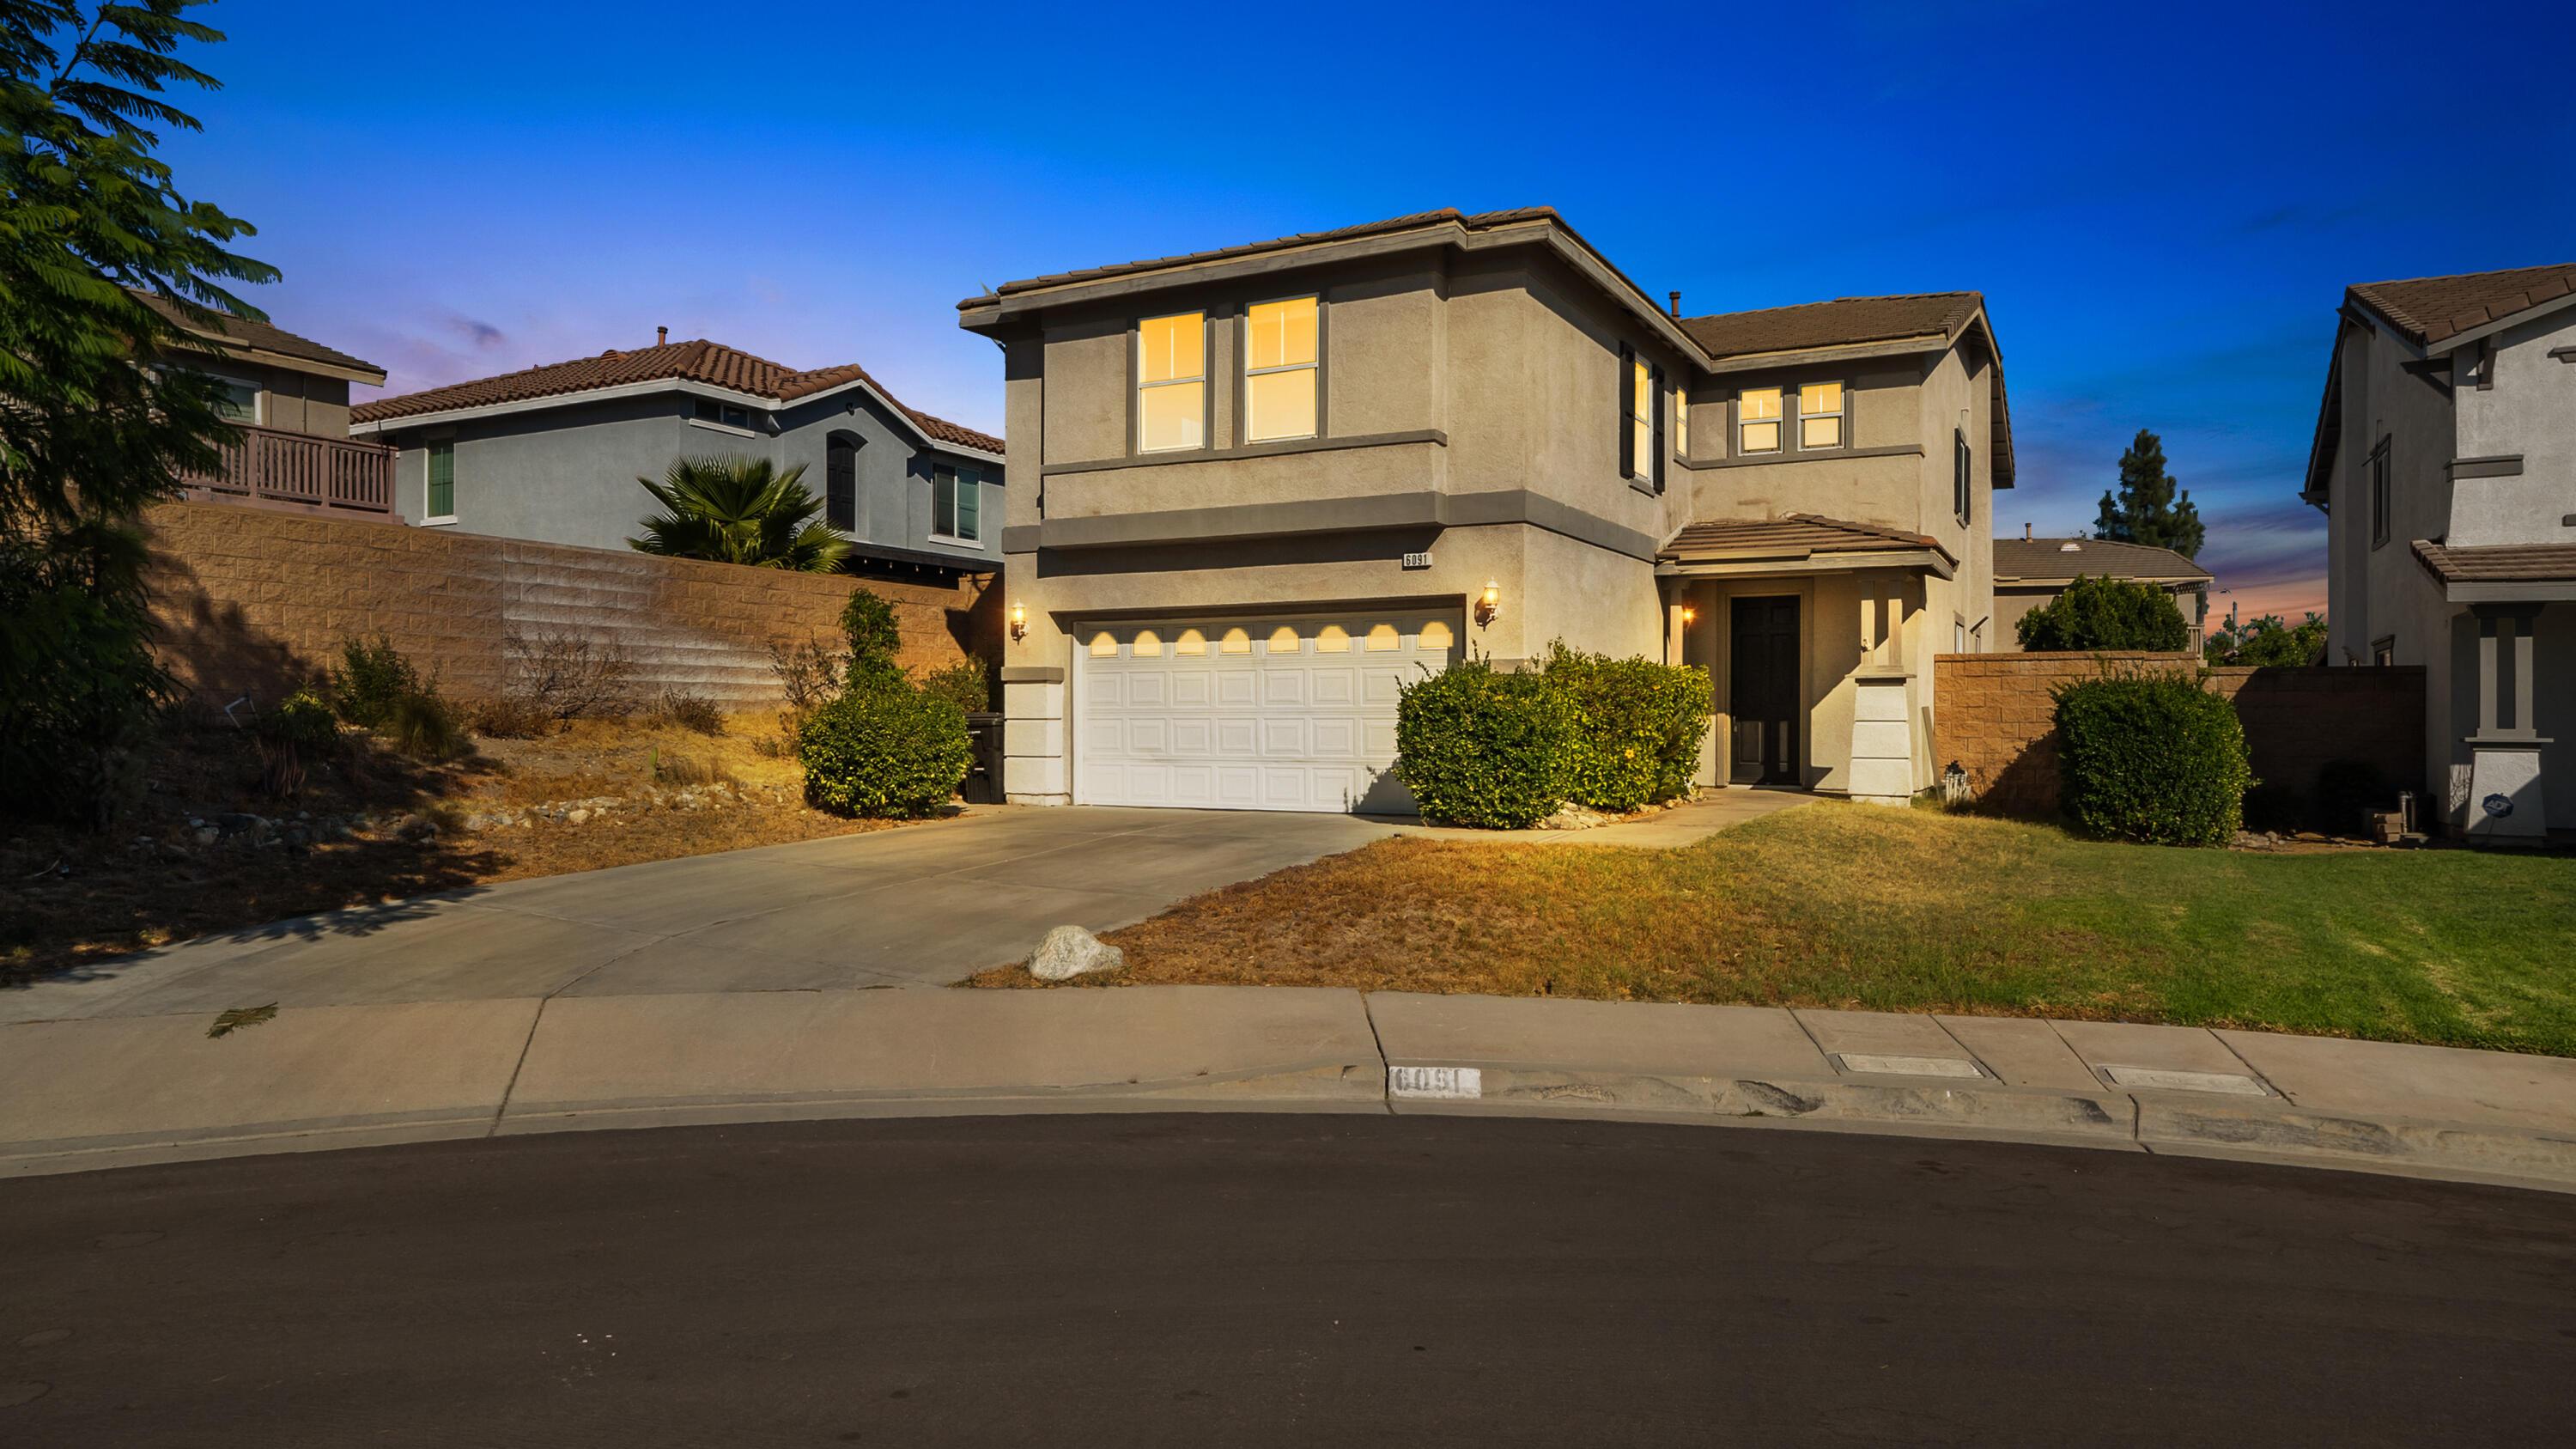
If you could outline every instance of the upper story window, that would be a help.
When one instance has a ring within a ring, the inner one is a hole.
[[[259,414],[260,389],[256,384],[221,377],[217,379],[224,391],[214,401],[215,412],[227,422],[245,425],[258,425],[262,420]]]
[[[1963,526],[1971,522],[1973,501],[1972,476],[1972,451],[1963,431],[1954,431],[1954,515]]]
[[[2392,506],[2390,476],[2390,439],[2383,437],[2370,454],[2366,463],[2369,494],[2372,545],[2375,549],[2389,541],[2392,528]]]
[[[1146,319],[1138,325],[1138,354],[1137,445],[1140,452],[1194,449],[1205,446],[1206,393],[1205,314],[1193,312]]]
[[[829,527],[845,532],[856,532],[856,472],[857,444],[847,437],[834,437],[827,441],[826,476],[826,522]]]
[[[1842,446],[1844,439],[1844,386],[1839,381],[1802,385],[1799,395],[1800,449],[1828,449]]]
[[[1319,364],[1318,336],[1319,302],[1313,296],[1254,304],[1246,314],[1245,372],[1246,442],[1260,442],[1315,437],[1318,432]]]
[[[939,463],[932,468],[933,511],[932,534],[969,543],[980,541],[980,509],[982,476],[978,470]]]
[[[1738,399],[1738,452],[1745,454],[1780,452],[1782,441],[1783,390],[1777,387],[1742,390]]]
[[[714,399],[699,398],[693,400],[693,416],[695,420],[749,430],[752,426],[752,414],[748,409],[720,403]]]
[[[1623,476],[1651,484],[1659,492],[1663,482],[1663,419],[1659,408],[1662,389],[1661,369],[1624,344],[1621,350],[1620,466]]]
[[[1677,384],[1672,395],[1673,417],[1673,448],[1675,453],[1684,458],[1691,457],[1689,402],[1686,387]]]
[[[425,518],[454,518],[454,445],[452,440],[432,441],[426,445],[426,463]]]

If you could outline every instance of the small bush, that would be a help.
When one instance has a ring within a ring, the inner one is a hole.
[[[542,738],[555,732],[558,722],[553,716],[524,700],[510,697],[477,701],[469,712],[468,721],[473,732],[488,738],[530,739]]]
[[[2243,795],[2252,783],[2242,728],[2233,705],[2185,673],[2141,671],[2060,685],[2054,692],[2063,809],[2082,829],[2098,835],[2178,845],[2224,844],[2240,827]]]
[[[892,605],[864,587],[853,592],[843,610],[842,623],[848,645],[847,678],[852,688],[865,682],[883,683],[904,680],[903,670],[896,660],[900,647],[900,627]]]
[[[471,753],[471,742],[458,709],[434,693],[425,691],[396,698],[376,732],[388,738],[398,751],[426,761],[443,762]]]
[[[1523,829],[1552,813],[1566,797],[1583,720],[1570,698],[1540,673],[1498,674],[1487,660],[1467,660],[1400,689],[1397,772],[1427,819],[1479,828]]]
[[[972,747],[964,716],[954,703],[907,687],[854,689],[814,711],[799,732],[799,757],[805,772],[807,801],[820,808],[846,814],[908,818],[930,814],[945,804],[972,767]]]
[[[718,736],[724,733],[724,717],[711,700],[692,692],[678,689],[665,689],[660,695],[652,712],[656,722],[708,736]]]
[[[673,786],[695,786],[719,783],[738,784],[734,776],[720,764],[685,755],[675,754],[665,757],[656,749],[651,758],[651,777],[656,783]]]
[[[2337,759],[2321,766],[2312,799],[2311,825],[2321,833],[2344,836],[2365,834],[2365,816],[2369,811],[2397,809],[2396,788],[2378,764],[2369,760]]]
[[[308,754],[319,754],[335,748],[339,742],[337,714],[319,690],[309,685],[296,690],[259,717],[259,732],[266,741]]]
[[[2146,650],[2175,651],[2187,648],[2190,628],[2166,591],[2153,585],[2079,575],[2057,599],[2025,614],[2016,626],[2022,649],[2030,651]]]
[[[342,719],[372,730],[386,724],[399,700],[425,693],[435,693],[435,683],[424,680],[413,663],[381,634],[372,644],[353,636],[342,643],[342,667],[331,672],[327,685],[329,700]]]
[[[565,724],[584,717],[622,718],[634,709],[632,663],[619,643],[568,630],[540,630],[532,634],[513,630],[504,635],[504,651],[511,670],[510,697]]]
[[[1544,679],[1572,702],[1582,722],[1572,755],[1566,798],[1602,811],[1623,813],[1688,792],[1695,776],[1712,709],[1712,685],[1706,669],[1669,666],[1637,658],[1623,660],[1568,649],[1561,640],[1553,643],[1541,669]]]
[[[920,686],[925,693],[954,702],[966,713],[989,711],[992,694],[989,674],[984,659],[968,656],[951,665],[928,672]]]

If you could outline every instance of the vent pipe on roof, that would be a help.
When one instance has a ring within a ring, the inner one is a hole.
[[[668,326],[658,326],[657,331],[657,346],[667,345]]]
[[[2032,524],[2026,521],[2025,526],[2025,541],[2031,541],[2033,537]]]
[[[1679,300],[1681,293],[1677,290],[1668,292],[1669,306],[1669,316],[1678,321],[1679,313]]]

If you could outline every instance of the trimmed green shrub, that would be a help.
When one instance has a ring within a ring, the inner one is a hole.
[[[1400,689],[1397,773],[1427,819],[1465,826],[1504,829],[1526,828],[1552,813],[1566,797],[1583,720],[1568,694],[1539,673],[1498,674],[1487,660],[1467,660]]]
[[[1570,649],[1559,639],[1541,665],[1544,679],[1572,702],[1582,722],[1573,748],[1566,798],[1598,810],[1621,814],[1689,791],[1713,708],[1712,685],[1706,669],[1664,665],[1640,658],[1620,659]]]
[[[907,682],[896,659],[901,643],[899,623],[892,605],[866,588],[856,589],[845,604],[841,622],[849,647],[847,682],[853,688],[878,684]]]
[[[2225,844],[2240,827],[2243,795],[2252,783],[2241,723],[2231,702],[2204,689],[2196,675],[2141,671],[2060,685],[2054,691],[2063,810],[2079,827],[2093,834],[2175,845]]]
[[[914,690],[897,680],[893,685],[853,689],[816,709],[801,725],[797,737],[809,804],[835,813],[906,818],[929,815],[947,802],[972,765],[972,747],[963,712],[951,701]]]
[[[2150,650],[2175,651],[2187,648],[2190,628],[2166,591],[2153,585],[2079,575],[2057,599],[2024,615],[2016,627],[2024,651]]]
[[[310,753],[319,753],[336,747],[339,742],[337,715],[317,688],[307,685],[297,689],[259,717],[259,732],[271,742],[288,745]]]
[[[969,713],[988,711],[991,707],[991,687],[987,666],[981,657],[968,656],[951,665],[929,672],[920,683],[925,693],[950,700]]]

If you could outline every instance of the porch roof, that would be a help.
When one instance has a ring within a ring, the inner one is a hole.
[[[2576,600],[2576,544],[2546,544],[2451,547],[2434,541],[2417,540],[2411,545],[2417,559],[2443,588],[2450,602]]]
[[[1960,561],[1931,536],[1872,524],[1794,513],[1766,519],[1722,519],[1697,521],[1683,527],[1658,554],[1659,574],[1762,574],[1852,571],[1865,568],[1922,568],[1949,578]]]

